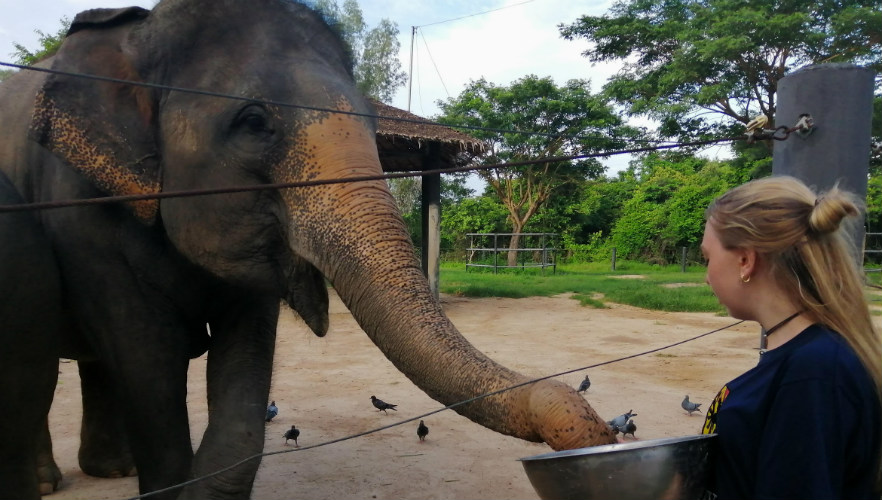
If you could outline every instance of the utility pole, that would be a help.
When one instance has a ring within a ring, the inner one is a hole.
[[[407,111],[410,112],[411,108],[412,85],[413,77],[413,64],[414,46],[415,34],[417,30],[418,26],[412,26],[411,47],[410,54],[409,69],[408,92],[408,100]]]

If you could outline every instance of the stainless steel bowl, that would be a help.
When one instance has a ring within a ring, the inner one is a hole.
[[[660,499],[699,499],[704,492],[711,469],[716,443],[716,434],[710,434],[636,441],[568,450],[520,458],[528,477],[539,497],[544,500],[577,499],[581,500],[608,499],[633,500]]]

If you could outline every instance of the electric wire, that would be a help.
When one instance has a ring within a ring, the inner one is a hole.
[[[577,135],[571,136],[547,132],[516,130],[460,124],[452,124],[437,122],[421,118],[410,118],[357,112],[271,100],[240,96],[211,91],[146,82],[142,82],[111,77],[59,70],[18,64],[0,61],[0,65],[18,69],[106,82],[144,87],[158,90],[173,91],[234,100],[266,105],[307,110],[333,114],[341,114],[376,119],[414,123],[419,125],[489,132],[504,134],[519,134],[541,136],[552,138],[562,138],[586,140],[591,139],[611,139],[609,136],[589,135]],[[667,144],[673,141],[618,137],[612,139],[626,142]]]
[[[448,98],[450,98],[450,94],[447,88],[443,78],[437,65],[430,51],[426,40],[423,32],[420,32],[420,37],[422,40],[425,47],[427,53],[435,71]]]
[[[251,461],[275,455],[298,452],[326,446],[353,439],[392,428],[411,422],[448,410],[515,389],[553,378],[628,360],[644,356],[691,342],[715,333],[732,328],[744,322],[743,319],[730,324],[668,345],[602,362],[528,380],[524,382],[483,394],[409,418],[390,424],[358,433],[312,445],[293,449],[258,453],[240,460],[230,465],[205,475],[172,486],[124,499],[128,500],[137,500],[176,490],[221,474]]]
[[[505,6],[494,9],[489,10],[467,15],[449,19],[426,24],[418,26],[413,26],[416,28],[431,26],[445,23],[464,19],[474,17],[493,12],[502,10],[513,7],[519,6],[528,3],[530,3],[535,0],[526,0],[517,4],[509,5]]]
[[[726,141],[736,140],[738,138],[722,138],[685,143],[657,146],[566,156],[560,156],[495,164],[489,164],[426,170],[417,172],[397,172],[374,175],[356,176],[342,178],[322,179],[281,183],[261,184],[246,186],[237,186],[138,194],[39,202],[10,205],[0,205],[0,213],[51,209],[113,203],[222,194],[307,187],[335,184],[384,180],[407,177],[420,177],[437,174],[448,174],[486,170],[492,170],[582,159],[652,151],[687,146],[706,145]]]
[[[421,171],[296,182],[155,193],[138,195],[111,196],[98,198],[0,206],[0,213],[13,211],[46,209],[116,202],[122,202],[275,189],[283,189],[341,183],[383,180],[394,178],[421,176],[444,173],[454,173],[507,168],[598,157],[604,157],[680,147],[698,146],[742,139],[742,137],[728,137],[694,142],[661,144],[654,146],[567,156],[559,156],[498,164],[478,165]],[[488,397],[551,378],[627,360],[677,346],[735,326],[744,321],[738,322],[671,344],[647,351],[526,381],[522,383],[487,393],[385,426],[321,443],[296,449],[259,453],[213,472],[167,488],[132,497],[126,500],[145,498],[181,488],[216,476],[250,461],[279,454],[303,451],[352,439],[394,427]],[[465,128],[504,133],[517,133],[556,136],[560,135],[433,123],[420,120],[382,116],[267,100],[262,100],[207,91],[68,72],[1,62],[0,66],[85,78],[116,83],[133,85],[169,91],[177,91],[216,97],[324,112],[412,122],[454,128]]]

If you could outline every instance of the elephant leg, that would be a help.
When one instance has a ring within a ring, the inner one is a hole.
[[[142,494],[170,487],[185,481],[192,465],[193,454],[186,403],[186,383],[188,360],[185,352],[163,352],[163,343],[140,342],[137,352],[124,354],[117,350],[114,363],[107,365],[108,372],[114,374],[116,396],[124,413],[125,429],[129,439],[129,447],[134,458],[139,478],[139,490]],[[165,500],[175,499],[179,491],[173,490],[150,498]]]
[[[41,495],[47,495],[56,491],[60,488],[62,480],[62,474],[54,459],[52,448],[52,443],[48,423],[48,414],[44,421],[38,438],[37,461],[37,473],[40,491]]]
[[[7,406],[0,416],[0,499],[39,499],[42,491],[57,489],[60,483],[60,474],[57,467],[52,466],[57,476],[49,480],[50,484],[41,484],[42,480],[52,476],[38,473],[40,467],[38,459],[41,437],[43,433],[48,437],[47,421],[57,379],[58,359],[43,359],[37,360],[8,357],[0,355],[0,401],[14,402],[14,406]],[[47,454],[51,462],[51,443]],[[51,467],[43,470],[50,473]]]
[[[119,402],[114,398],[115,393],[111,377],[99,362],[89,361],[80,361],[78,365],[81,382],[83,413],[81,432],[81,442],[78,457],[80,468],[87,474],[98,477],[115,478],[137,475],[137,471],[129,446],[129,440],[124,428],[123,417]]]
[[[214,472],[263,451],[265,431],[265,415],[271,379],[276,327],[279,313],[279,301],[273,297],[259,303],[240,306],[226,313],[220,321],[211,323],[212,343],[208,356],[207,378],[208,390],[209,422],[194,461],[193,478]],[[260,460],[252,460],[233,469],[187,487],[179,498],[190,499],[213,498],[249,498]]]
[[[138,295],[120,292],[114,308],[109,310],[113,317],[102,317],[91,311],[85,311],[89,317],[97,317],[108,322],[98,321],[89,324],[87,329],[93,337],[101,366],[83,364],[80,372],[84,379],[84,406],[88,405],[89,413],[86,431],[92,433],[88,439],[98,438],[92,445],[110,441],[124,433],[113,430],[102,436],[93,428],[98,417],[112,423],[112,417],[97,415],[102,412],[122,414],[130,451],[137,468],[140,493],[154,492],[184,482],[191,468],[193,455],[186,404],[187,362],[187,340],[189,332],[163,319],[145,300],[130,300]],[[154,495],[152,499],[171,500],[177,497],[178,491],[174,490],[162,494]],[[92,393],[103,387],[113,394],[110,398]],[[115,409],[110,406],[112,400],[119,404]],[[92,453],[91,446],[84,453]],[[120,442],[113,447],[120,449]]]

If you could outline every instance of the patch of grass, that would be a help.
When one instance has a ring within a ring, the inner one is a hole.
[[[705,312],[726,313],[704,282],[705,270],[703,266],[691,266],[683,273],[679,265],[667,266],[622,262],[618,263],[616,271],[611,271],[608,264],[599,263],[568,265],[559,265],[554,273],[551,269],[506,269],[494,274],[492,269],[480,268],[465,268],[464,263],[447,263],[441,266],[441,292],[449,294],[471,297],[497,297],[520,298],[535,296],[550,296],[565,293],[575,294],[580,303],[598,308],[606,301],[650,309],[677,312]],[[688,283],[696,286],[665,287],[675,283]],[[591,297],[599,293],[605,297],[600,301]]]
[[[596,299],[591,296],[583,294],[574,294],[570,297],[579,301],[582,306],[590,306],[596,309],[603,309],[608,307],[603,301]]]
[[[550,296],[567,293],[584,305],[597,308],[606,307],[604,302],[614,302],[654,310],[674,312],[710,312],[724,317],[728,313],[720,304],[705,281],[706,267],[689,265],[684,273],[679,265],[663,266],[618,260],[616,271],[611,271],[609,263],[559,264],[555,271],[550,268],[501,269],[495,274],[491,268],[466,268],[463,262],[447,262],[442,264],[440,272],[441,292],[458,296],[522,298],[534,296]],[[878,273],[868,273],[868,282],[878,287],[869,287],[867,296],[870,303],[879,302],[882,298],[872,292],[878,292],[882,276]],[[873,311],[873,315],[882,315],[882,312]],[[601,293],[602,299],[592,298]]]

